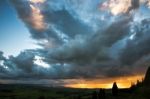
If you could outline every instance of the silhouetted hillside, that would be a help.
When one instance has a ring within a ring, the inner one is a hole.
[[[150,66],[147,70],[147,72],[146,72],[144,80],[141,82],[138,81],[137,84],[132,86],[131,88],[133,92],[133,93],[130,98],[131,99],[150,99]]]
[[[144,85],[148,87],[150,87],[150,67],[149,67],[146,73],[144,81]]]

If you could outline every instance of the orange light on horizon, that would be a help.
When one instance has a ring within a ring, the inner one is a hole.
[[[80,80],[75,79],[77,80],[73,82],[78,82],[76,83],[71,84],[66,84],[65,87],[76,88],[90,88],[88,89],[97,88],[105,88],[107,89],[112,88],[113,83],[116,82],[117,82],[118,87],[121,88],[127,88],[131,87],[131,84],[134,83],[136,84],[137,80],[141,81],[143,79],[144,75],[138,75],[136,76],[121,77],[115,78],[101,79],[103,80],[99,79],[100,80],[96,79],[91,80],[87,81],[89,80],[83,80],[83,78],[81,83]]]

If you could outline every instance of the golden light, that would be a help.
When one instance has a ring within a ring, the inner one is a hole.
[[[34,28],[38,30],[43,30],[45,27],[44,18],[40,11],[41,10],[36,7],[32,5],[30,5],[32,11],[31,20]]]
[[[105,10],[109,9],[110,11],[113,15],[117,15],[121,13],[124,13],[128,12],[128,11],[131,6],[131,4],[132,0],[110,0],[106,1],[102,4],[100,8],[102,9],[100,10]],[[139,2],[140,4],[147,3],[147,5],[150,9],[150,0],[139,0]]]
[[[115,15],[119,14],[120,13],[126,13],[131,5],[131,0],[110,0],[109,7],[111,11],[112,14]]]
[[[77,79],[73,81],[75,83],[66,84],[65,87],[78,88],[105,88],[107,89],[112,88],[112,84],[115,82],[117,82],[118,87],[121,88],[127,88],[131,87],[132,82],[133,83],[136,83],[138,79],[139,80],[143,80],[141,79],[144,78],[144,75],[138,75],[136,76],[119,77],[115,78],[99,79],[93,79],[89,80]],[[69,82],[69,81],[70,80],[66,81]]]
[[[29,19],[29,20],[31,23],[34,29],[39,30],[44,30],[46,27],[46,25],[44,21],[44,17],[41,12],[41,9],[40,9],[43,2],[44,4],[45,0],[29,0],[30,4],[31,11],[31,15]],[[39,3],[41,4],[38,4]]]
[[[110,0],[106,1],[103,3],[101,9],[102,7],[102,10],[106,9],[107,10],[108,8],[113,15],[117,15],[121,13],[126,13],[128,10],[130,6],[131,8],[131,0]]]
[[[44,0],[29,0],[30,2],[35,3],[44,3],[46,1]]]
[[[111,10],[111,12],[115,15],[116,15],[120,13],[126,13],[131,5],[130,1],[131,2],[130,0],[118,0],[120,1],[116,1],[118,2],[114,4],[110,4],[110,6],[109,6]]]

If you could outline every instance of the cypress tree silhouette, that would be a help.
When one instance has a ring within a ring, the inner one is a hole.
[[[95,90],[92,94],[92,99],[98,99],[97,96],[97,92]]]
[[[118,90],[117,83],[115,82],[113,83],[112,92],[113,97],[114,96],[118,96]]]
[[[98,93],[98,99],[105,99],[106,98],[105,94],[105,90],[104,89],[100,89]]]

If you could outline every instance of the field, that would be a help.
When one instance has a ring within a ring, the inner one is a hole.
[[[14,84],[10,85],[4,84],[6,85],[0,85],[0,99],[93,99],[92,96],[93,92],[96,91],[97,91],[98,93],[99,89],[80,89],[66,88],[62,87],[58,88],[50,87],[45,87],[38,85],[18,85]],[[116,97],[112,96],[111,90],[110,89],[106,89],[108,90],[105,90],[106,94],[106,99],[126,99],[130,98],[131,92],[130,93],[128,89],[120,89],[119,91],[119,95]]]

